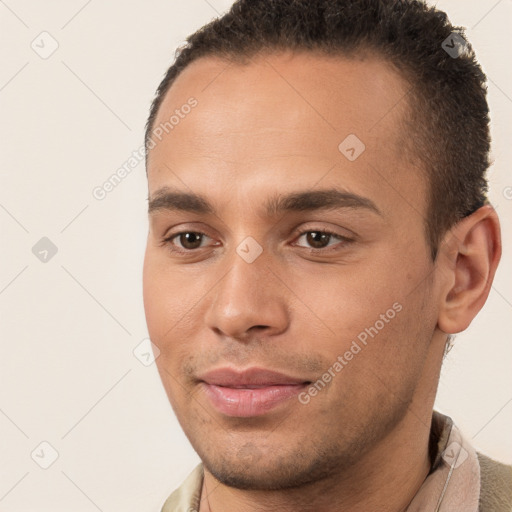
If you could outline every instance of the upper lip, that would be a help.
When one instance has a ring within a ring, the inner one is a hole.
[[[300,378],[296,378],[279,372],[261,368],[254,367],[243,370],[238,370],[227,367],[223,367],[205,373],[198,377],[202,381],[214,385],[229,387],[257,386],[286,385],[296,385],[309,382]]]

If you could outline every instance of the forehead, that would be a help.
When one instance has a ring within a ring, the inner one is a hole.
[[[408,101],[409,85],[390,64],[376,57],[346,58],[309,52],[299,53],[284,52],[253,57],[247,64],[239,64],[212,57],[201,58],[190,65],[181,73],[165,97],[155,120],[154,128],[164,127],[149,153],[148,172],[150,194],[173,181],[174,186],[180,184],[175,178],[187,176],[186,185],[202,192],[214,191],[222,180],[225,189],[240,185],[242,179],[249,188],[267,178],[291,184],[301,181],[302,185],[311,186],[327,173],[326,181],[349,190],[361,186],[364,190],[354,190],[367,195],[374,188],[383,186],[378,181],[397,182],[400,187],[413,187],[418,192],[418,172],[404,171],[401,147],[404,120],[409,107]],[[342,150],[347,145],[364,152],[354,161],[349,160]],[[193,109],[182,107],[192,101],[196,103]],[[335,174],[327,171],[337,167]]]
[[[194,110],[194,117],[206,121],[213,115],[217,117],[215,127],[252,130],[293,127],[297,131],[297,118],[301,118],[303,131],[315,130],[324,136],[331,132],[336,132],[340,135],[351,130],[381,139],[387,135],[389,139],[398,133],[407,103],[406,97],[410,87],[388,62],[368,54],[364,57],[350,59],[339,56],[329,56],[316,52],[282,52],[255,56],[242,65],[215,57],[203,57],[193,62],[179,75],[166,95],[155,120],[155,126],[163,124],[192,97],[198,100],[200,108]],[[211,121],[206,128],[213,128]]]

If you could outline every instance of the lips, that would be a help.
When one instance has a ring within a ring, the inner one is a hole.
[[[266,413],[293,397],[298,395],[310,382],[303,379],[290,376],[282,373],[260,368],[252,368],[240,371],[229,368],[221,368],[205,373],[199,377],[203,391],[215,409],[224,415],[238,417],[245,417],[258,416]]]
[[[296,378],[277,372],[269,370],[254,367],[242,371],[238,371],[230,368],[222,368],[210,371],[199,377],[199,379],[211,384],[228,387],[262,387],[274,385],[288,385],[303,384],[306,382],[304,379]]]

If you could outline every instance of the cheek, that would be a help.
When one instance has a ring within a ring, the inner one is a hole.
[[[385,315],[386,325],[397,316],[398,305],[392,306],[397,302],[402,303],[404,294],[403,290],[404,286],[396,276],[389,269],[379,268],[375,265],[368,269],[367,262],[356,266],[336,267],[321,275],[317,274],[313,276],[305,274],[295,277],[292,281],[296,295],[302,299],[303,305],[299,304],[302,318],[301,322],[307,322],[310,329],[321,330],[326,335],[336,339],[346,339],[355,337],[366,328],[370,328],[378,321],[381,329],[381,315]]]
[[[297,310],[298,322],[302,324],[301,331],[309,334],[304,340],[322,339],[314,345],[314,350],[325,360],[334,362],[338,356],[346,355],[352,367],[352,361],[358,360],[367,367],[374,368],[378,374],[389,372],[395,375],[398,367],[403,366],[406,370],[419,365],[436,322],[431,313],[432,306],[431,291],[425,279],[429,269],[421,269],[418,264],[406,268],[397,264],[397,260],[389,254],[379,260],[375,258],[372,267],[367,266],[367,262],[356,267],[340,267],[327,274],[311,276],[306,274],[294,279],[297,294],[307,307]],[[306,344],[302,349],[309,350]]]
[[[164,331],[170,329],[173,321],[175,322],[180,314],[180,304],[186,303],[186,293],[188,288],[184,288],[180,282],[178,273],[169,271],[169,264],[167,260],[160,250],[148,247],[145,255],[143,271],[143,295],[144,305],[148,328],[156,332]]]
[[[170,270],[167,258],[156,251],[149,249],[146,253],[143,272],[143,297],[147,328],[152,342],[160,349],[160,356],[157,360],[157,365],[167,369],[177,376],[181,363],[194,348],[192,340],[197,338],[196,333],[201,327],[201,317],[198,317],[201,307],[201,298],[205,296],[204,287],[201,283],[201,278],[187,275],[177,268]],[[163,373],[164,381],[168,378]]]
[[[152,340],[159,347],[161,351],[164,350],[174,325],[179,317],[179,313],[178,300],[181,299],[181,294],[177,291],[177,287],[173,281],[172,277],[161,261],[162,258],[151,249],[147,249],[144,262],[143,277],[143,296],[146,321],[149,333]]]
[[[165,293],[165,289],[162,285],[161,279],[158,278],[160,274],[151,255],[150,249],[147,249],[144,262],[143,273],[143,298],[146,322],[151,339],[155,342],[160,336],[160,331],[166,319],[162,314],[163,310],[163,304],[166,300]]]

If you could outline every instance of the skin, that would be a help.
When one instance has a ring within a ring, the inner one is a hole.
[[[429,472],[428,439],[432,412],[447,334],[463,331],[485,303],[501,253],[499,222],[491,206],[481,208],[446,233],[434,264],[425,235],[427,184],[424,172],[412,165],[401,150],[403,120],[409,109],[405,96],[410,87],[386,61],[370,57],[354,60],[303,53],[281,53],[254,58],[245,66],[210,57],[200,59],[185,69],[167,94],[157,116],[155,127],[194,96],[199,104],[150,150],[148,161],[149,205],[165,187],[200,194],[214,206],[215,213],[201,214],[160,207],[151,210],[144,268],[144,303],[150,337],[161,353],[156,362],[164,387],[183,430],[205,465],[205,474],[200,511],[404,511]],[[347,350],[360,332],[374,324],[397,302],[402,308],[307,405],[291,398],[263,416],[237,419],[216,411],[197,380],[199,373],[226,365],[234,368],[265,367],[314,383]],[[372,200],[379,213],[364,207],[285,212],[269,217],[262,206],[274,195],[335,188]],[[356,134],[367,149],[352,163],[337,148],[348,134]],[[254,262],[248,264],[235,250],[250,235],[264,250]],[[185,237],[167,237],[182,232],[205,234],[189,244]],[[351,241],[314,235],[321,228]]]

